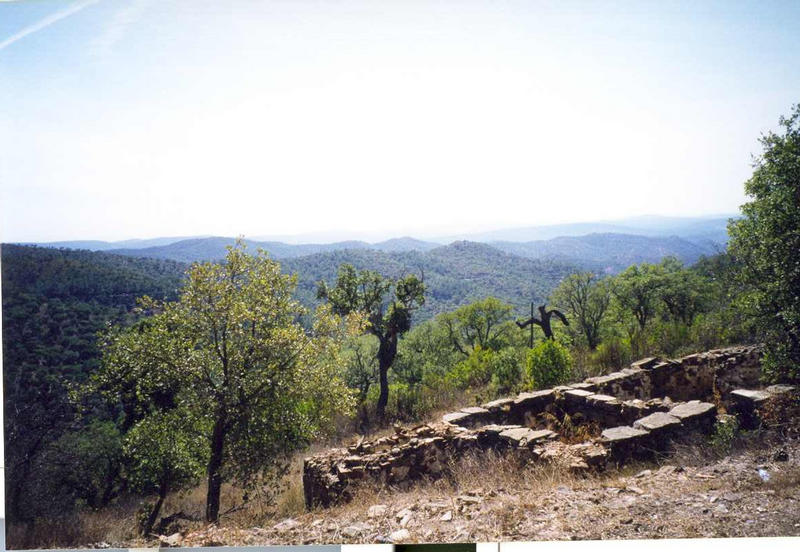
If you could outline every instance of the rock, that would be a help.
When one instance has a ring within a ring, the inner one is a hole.
[[[701,429],[709,432],[713,428],[716,412],[715,404],[693,400],[688,402],[678,405],[669,410],[669,415],[676,417],[687,427]]]
[[[519,413],[530,412],[535,415],[541,412],[554,401],[555,395],[552,389],[520,393],[514,401],[512,405],[512,411]]]
[[[443,421],[456,425],[467,427],[471,427],[485,423],[488,421],[490,414],[487,409],[479,407],[468,407],[460,410],[459,412],[447,414],[443,417]]]
[[[679,418],[663,412],[657,412],[640,419],[633,423],[633,428],[646,430],[652,433],[663,433],[679,427],[681,423]]]
[[[502,398],[483,404],[482,407],[492,413],[501,411],[505,411],[509,410],[514,403],[514,398]]]
[[[443,415],[442,420],[443,422],[455,425],[461,425],[465,420],[469,420],[470,416],[468,413],[460,412],[454,412]]]
[[[761,390],[752,390],[738,389],[731,392],[731,398],[737,403],[743,405],[753,406],[761,404],[771,396],[769,392]]]
[[[441,521],[451,521],[453,517],[453,514],[451,510],[447,510],[440,518]]]
[[[284,520],[273,526],[273,529],[281,533],[292,530],[300,525],[301,523],[291,518],[288,518]]]
[[[794,392],[797,388],[796,386],[785,384],[777,384],[771,385],[764,390],[771,395],[781,395],[790,393]]]
[[[348,538],[355,538],[365,531],[369,530],[371,526],[369,524],[362,522],[358,522],[346,527],[341,531],[342,535]]]
[[[389,536],[389,540],[393,543],[401,542],[410,539],[410,532],[406,529],[401,529],[391,533]]]
[[[159,535],[158,539],[160,546],[167,547],[180,547],[183,541],[183,536],[179,533],[175,533],[168,536]]]
[[[499,437],[517,448],[524,447],[542,440],[555,437],[555,433],[549,430],[540,430],[536,431],[528,428],[519,427],[507,429],[499,433]]]
[[[402,465],[398,465],[391,468],[391,479],[396,482],[402,481],[406,479],[410,470],[409,466]]]
[[[408,516],[412,515],[412,511],[407,508],[405,508],[395,513],[395,520],[400,521],[404,518]]]
[[[648,436],[649,432],[646,430],[635,428],[628,426],[620,426],[618,427],[610,428],[603,431],[601,435],[602,440],[608,443],[613,443],[643,438]]]
[[[620,426],[604,430],[601,435],[601,443],[607,446],[612,456],[619,462],[626,460],[630,456],[639,455],[643,449],[643,445],[647,444],[650,439],[650,435],[648,431],[627,426]]]
[[[386,513],[388,509],[386,505],[381,504],[379,505],[375,505],[371,506],[368,510],[367,517],[371,519],[378,517],[383,517]]]
[[[660,363],[660,359],[656,357],[649,357],[637,361],[630,364],[631,368],[648,369]]]

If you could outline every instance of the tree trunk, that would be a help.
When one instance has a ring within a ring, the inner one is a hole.
[[[220,407],[218,410],[210,444],[211,448],[209,462],[207,466],[207,488],[206,521],[213,523],[218,521],[220,505],[220,497],[222,480],[221,477],[221,469],[223,461],[225,435],[226,431],[227,416],[224,408]]]
[[[385,420],[385,410],[388,403],[389,388],[388,379],[388,371],[392,364],[396,356],[397,350],[397,337],[394,333],[381,338],[378,352],[380,392],[376,410],[377,416],[381,423]]]
[[[166,497],[169,488],[168,479],[164,478],[161,482],[159,488],[159,497],[143,527],[142,528],[142,535],[146,537],[149,535],[156,520],[157,519]]]

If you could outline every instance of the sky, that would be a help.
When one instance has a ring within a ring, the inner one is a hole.
[[[800,101],[800,8],[799,2],[422,2],[134,0],[0,1],[0,241],[108,240],[188,235],[305,236],[377,240],[404,235],[424,237],[508,227],[616,219],[647,214],[690,216],[736,212],[746,198],[743,192],[762,133],[778,128],[778,119]]]

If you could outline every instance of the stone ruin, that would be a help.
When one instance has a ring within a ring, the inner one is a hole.
[[[551,389],[523,393],[443,415],[441,421],[410,428],[395,427],[395,435],[368,441],[363,439],[346,448],[333,449],[305,459],[303,477],[306,506],[326,506],[352,498],[352,490],[360,483],[371,482],[404,489],[420,479],[434,479],[444,476],[452,464],[467,453],[489,451],[518,455],[525,462],[561,462],[576,471],[604,469],[607,465],[619,465],[631,458],[651,458],[654,453],[666,451],[672,438],[688,432],[712,430],[719,408],[739,414],[744,423],[754,423],[759,406],[772,396],[796,391],[792,386],[774,386],[759,390],[761,347],[743,346],[692,354],[676,360],[655,358],[643,359],[618,372]]]

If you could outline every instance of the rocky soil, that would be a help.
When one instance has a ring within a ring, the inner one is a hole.
[[[800,536],[800,441],[768,443],[762,438],[739,445],[737,450],[722,458],[704,443],[678,445],[674,454],[655,463],[630,465],[620,471],[611,470],[603,474],[580,476],[558,466],[521,466],[505,458],[464,459],[451,480],[418,485],[406,491],[366,489],[348,504],[325,509],[319,509],[263,527],[243,528],[219,527],[195,527],[161,538],[161,545],[186,546],[408,542],[456,542],[530,540],[607,539],[642,539],[696,537]]]

